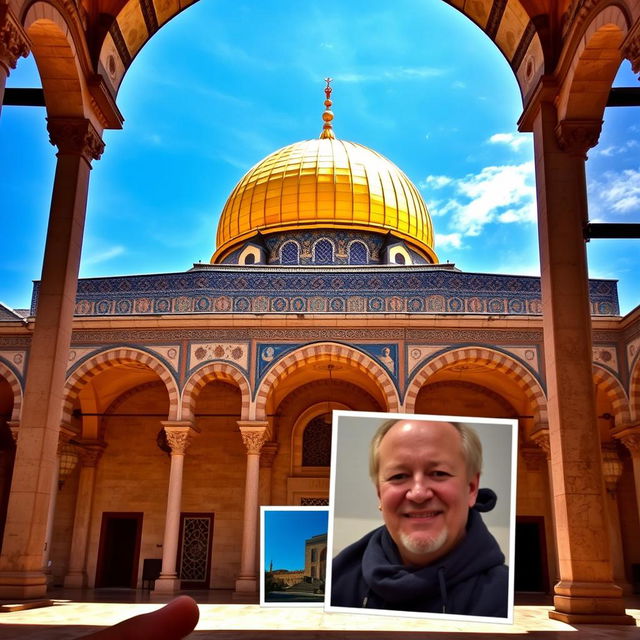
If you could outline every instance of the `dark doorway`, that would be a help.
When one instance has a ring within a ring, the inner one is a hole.
[[[182,513],[181,517],[177,564],[178,575],[181,580],[181,589],[209,589],[210,583],[211,553],[213,534],[214,513]]]
[[[96,587],[127,588],[136,588],[138,565],[143,513],[120,513],[108,512],[103,514],[96,577]]]
[[[548,573],[544,523],[544,518],[540,516],[520,516],[516,518],[515,549],[515,590],[523,592],[548,592]]]

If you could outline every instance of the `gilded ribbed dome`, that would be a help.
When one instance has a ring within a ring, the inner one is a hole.
[[[402,171],[387,159],[369,148],[329,136],[295,143],[272,153],[248,171],[232,192],[222,212],[217,233],[217,248],[210,262],[219,262],[234,249],[257,233],[268,234],[294,230],[321,229],[346,229],[388,233],[406,241],[432,262],[438,262],[433,248],[433,226],[426,206],[418,190]]]

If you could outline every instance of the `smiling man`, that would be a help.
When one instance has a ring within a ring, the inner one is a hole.
[[[478,513],[492,509],[497,500],[492,490],[478,488],[482,462],[482,448],[479,438],[473,429],[460,424],[404,419],[385,422],[377,431],[370,445],[370,473],[377,490],[379,505],[385,524],[343,550],[333,561],[331,601],[332,606],[499,617],[507,617],[508,591],[508,572],[501,550]]]

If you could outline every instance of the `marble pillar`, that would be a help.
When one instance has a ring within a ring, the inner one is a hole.
[[[258,586],[257,580],[256,547],[258,537],[259,475],[261,450],[266,440],[268,423],[260,421],[238,421],[242,439],[247,451],[247,461],[245,487],[244,512],[242,540],[241,563],[240,571],[235,584],[235,594],[240,595],[256,594]]]
[[[162,567],[160,577],[155,581],[154,592],[172,593],[180,590],[180,580],[176,571],[178,548],[181,508],[183,470],[185,454],[196,432],[190,422],[167,421],[162,423],[166,434],[167,442],[171,449],[171,461],[164,534],[163,541]]]
[[[102,442],[97,441],[93,442],[84,441],[79,443],[78,448],[80,463],[80,471],[69,560],[68,570],[64,580],[64,586],[71,588],[81,588],[87,586],[86,559],[95,481],[95,474],[97,465],[106,445]]]
[[[90,121],[83,118],[50,118],[48,124],[51,140],[59,149],[53,189],[40,290],[31,345],[17,449],[0,566],[0,598],[38,598],[46,595],[46,579],[42,566],[49,502],[52,491],[53,467],[57,462],[57,449],[62,409],[63,393],[71,334],[84,225],[91,161],[100,157],[104,146],[99,134]]]
[[[15,17],[9,9],[7,5],[0,5],[0,114],[1,112],[7,78],[10,74],[11,69],[15,68],[19,58],[28,56],[30,49],[28,37]]]
[[[586,151],[597,143],[602,122],[568,121],[558,122],[556,109],[552,101],[541,100],[533,120],[543,312],[544,349],[547,385],[552,482],[560,580],[555,586],[554,608],[549,617],[569,623],[635,624],[635,619],[625,614],[621,588],[614,583],[600,451],[600,438],[596,421],[594,386],[592,372],[591,315],[584,229],[588,216],[585,171]]]

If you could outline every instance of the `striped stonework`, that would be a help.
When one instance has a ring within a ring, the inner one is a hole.
[[[82,387],[102,372],[115,365],[131,363],[137,363],[145,366],[156,373],[166,386],[169,400],[169,420],[178,420],[179,400],[178,385],[169,371],[158,359],[143,351],[131,348],[118,348],[101,352],[81,364],[69,377],[65,385],[63,396],[63,412],[62,423],[70,424],[74,402]]]
[[[454,364],[463,362],[468,363],[481,364],[504,374],[517,383],[529,401],[533,410],[536,424],[547,423],[547,404],[544,392],[538,381],[534,377],[526,368],[511,357],[497,351],[482,347],[466,347],[458,349],[453,349],[442,354],[424,365],[415,376],[408,387],[405,397],[405,410],[409,413],[414,413],[416,400],[420,390],[436,372]]]
[[[245,421],[250,419],[249,415],[251,400],[251,396],[249,384],[243,373],[233,365],[219,362],[215,362],[203,366],[193,372],[183,388],[181,404],[181,420],[193,420],[193,410],[197,398],[201,390],[210,382],[216,380],[221,380],[232,383],[240,389],[242,397],[240,419]]]
[[[629,389],[630,405],[632,421],[637,422],[640,418],[640,358],[638,358],[635,363],[630,373],[629,384]]]
[[[620,382],[613,374],[597,364],[593,364],[593,375],[595,384],[603,390],[611,403],[613,413],[615,417],[615,425],[619,426],[630,422],[629,402],[623,386]]]
[[[369,356],[351,347],[335,343],[315,343],[296,350],[288,354],[273,367],[265,377],[258,388],[255,399],[255,419],[264,419],[266,405],[268,397],[275,386],[286,377],[298,369],[306,367],[319,361],[344,364],[361,371],[376,384],[385,400],[385,410],[396,413],[401,407],[396,389],[389,374]]]
[[[21,412],[23,392],[20,382],[12,370],[1,362],[0,363],[0,376],[6,380],[10,386],[13,396],[13,406],[10,421],[19,421]]]

